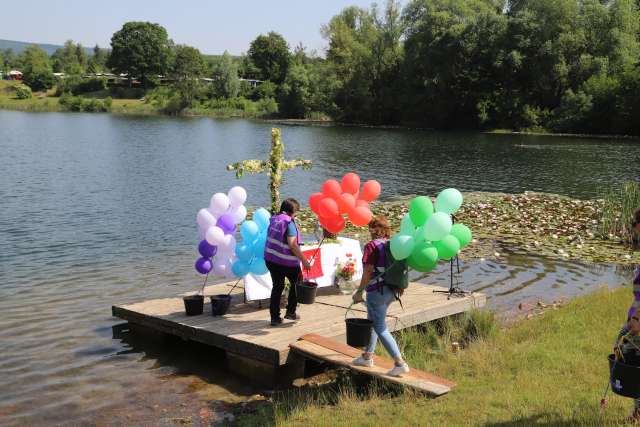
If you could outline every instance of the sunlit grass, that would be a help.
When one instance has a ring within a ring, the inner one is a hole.
[[[610,394],[605,414],[600,413],[599,402],[608,379],[607,355],[624,318],[631,296],[629,289],[604,290],[576,299],[565,306],[529,320],[520,321],[507,328],[498,329],[490,314],[478,312],[421,329],[414,329],[400,335],[399,341],[409,364],[457,382],[457,387],[446,396],[430,399],[410,392],[384,393],[379,390],[367,393],[349,384],[321,392],[299,392],[278,397],[258,415],[241,419],[241,425],[257,425],[258,420],[272,424],[285,426],[363,426],[368,425],[391,426],[447,426],[470,425],[509,426],[550,425],[560,426],[583,425],[591,426],[618,425],[624,421],[632,404],[631,400]],[[453,354],[450,343],[454,340],[465,343],[466,348]]]

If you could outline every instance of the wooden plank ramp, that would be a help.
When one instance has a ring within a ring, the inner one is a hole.
[[[242,288],[233,289],[231,307],[224,317],[211,317],[211,305],[206,297],[204,313],[199,316],[185,316],[182,297],[162,298],[130,304],[112,306],[113,315],[133,323],[219,348],[275,367],[287,364],[290,347],[301,336],[312,333],[344,342],[345,330],[345,313],[351,302],[351,295],[319,295],[313,305],[298,305],[298,312],[302,319],[295,323],[287,320],[279,327],[270,327],[268,305],[263,303],[261,309],[256,302],[244,303]],[[389,309],[387,323],[392,332],[437,319],[461,313],[476,307],[484,306],[486,299],[484,295],[476,293],[448,298],[446,294],[432,292],[444,288],[420,283],[411,283],[403,296],[404,309],[394,302]],[[206,296],[230,292],[233,282],[206,286],[205,292]],[[366,317],[366,309],[362,304],[354,307],[348,317]]]
[[[362,351],[358,349],[325,337],[315,334],[308,334],[303,336],[296,342],[289,344],[292,350],[315,359],[319,359],[334,365],[342,366],[398,385],[410,387],[433,396],[440,396],[447,393],[454,387],[455,383],[420,370],[410,368],[410,372],[400,377],[393,377],[385,374],[394,366],[394,361],[374,355],[374,367],[368,367],[356,366],[352,364],[353,359],[361,355]]]

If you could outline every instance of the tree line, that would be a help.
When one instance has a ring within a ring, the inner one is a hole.
[[[44,78],[33,79],[34,74],[44,77],[56,70],[71,74],[109,70],[136,78],[160,108],[173,113],[189,108],[201,108],[240,99],[268,103],[270,112],[289,118],[329,117],[339,122],[414,126],[445,129],[505,129],[587,133],[640,134],[640,16],[638,0],[418,0],[411,0],[403,8],[397,1],[389,0],[382,7],[374,4],[369,8],[347,7],[320,28],[328,44],[324,58],[298,45],[292,49],[281,35],[274,32],[256,37],[241,57],[203,55],[194,47],[175,44],[161,25],[144,22],[128,22],[112,36],[110,50],[97,47],[89,57],[81,46],[70,41],[49,58],[33,46],[17,58],[6,51],[0,58],[6,69],[12,60],[23,65],[26,84],[44,87],[53,83]],[[170,86],[158,87],[160,75],[171,78]],[[238,78],[262,80],[256,88]],[[201,77],[212,78],[210,84],[203,84]]]

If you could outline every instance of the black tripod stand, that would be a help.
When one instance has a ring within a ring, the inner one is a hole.
[[[453,296],[464,296],[469,293],[460,288],[458,278],[456,275],[454,280],[454,261],[455,261],[457,272],[456,274],[460,274],[459,259],[457,255],[450,260],[450,286],[448,290],[434,290],[433,293],[443,293],[448,294],[448,300]]]
[[[454,284],[454,259],[456,266],[457,274],[460,274],[459,258],[456,254],[455,258],[451,258],[450,263],[450,285],[449,289],[445,291],[437,290],[432,291],[435,293],[444,293],[448,294],[447,300],[454,296],[464,296],[469,293],[461,289],[459,283],[458,278],[456,275]],[[452,214],[452,222],[455,223],[456,218]]]

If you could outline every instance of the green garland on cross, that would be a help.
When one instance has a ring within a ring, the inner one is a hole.
[[[272,214],[277,214],[279,209],[280,189],[283,177],[283,172],[300,166],[305,171],[312,167],[312,161],[303,159],[287,160],[284,159],[284,145],[282,142],[280,129],[276,128],[272,128],[271,135],[271,143],[272,147],[268,161],[262,160],[247,160],[227,165],[227,170],[236,172],[236,178],[241,178],[245,173],[256,174],[268,172],[270,180],[269,186],[271,197],[271,210]]]

